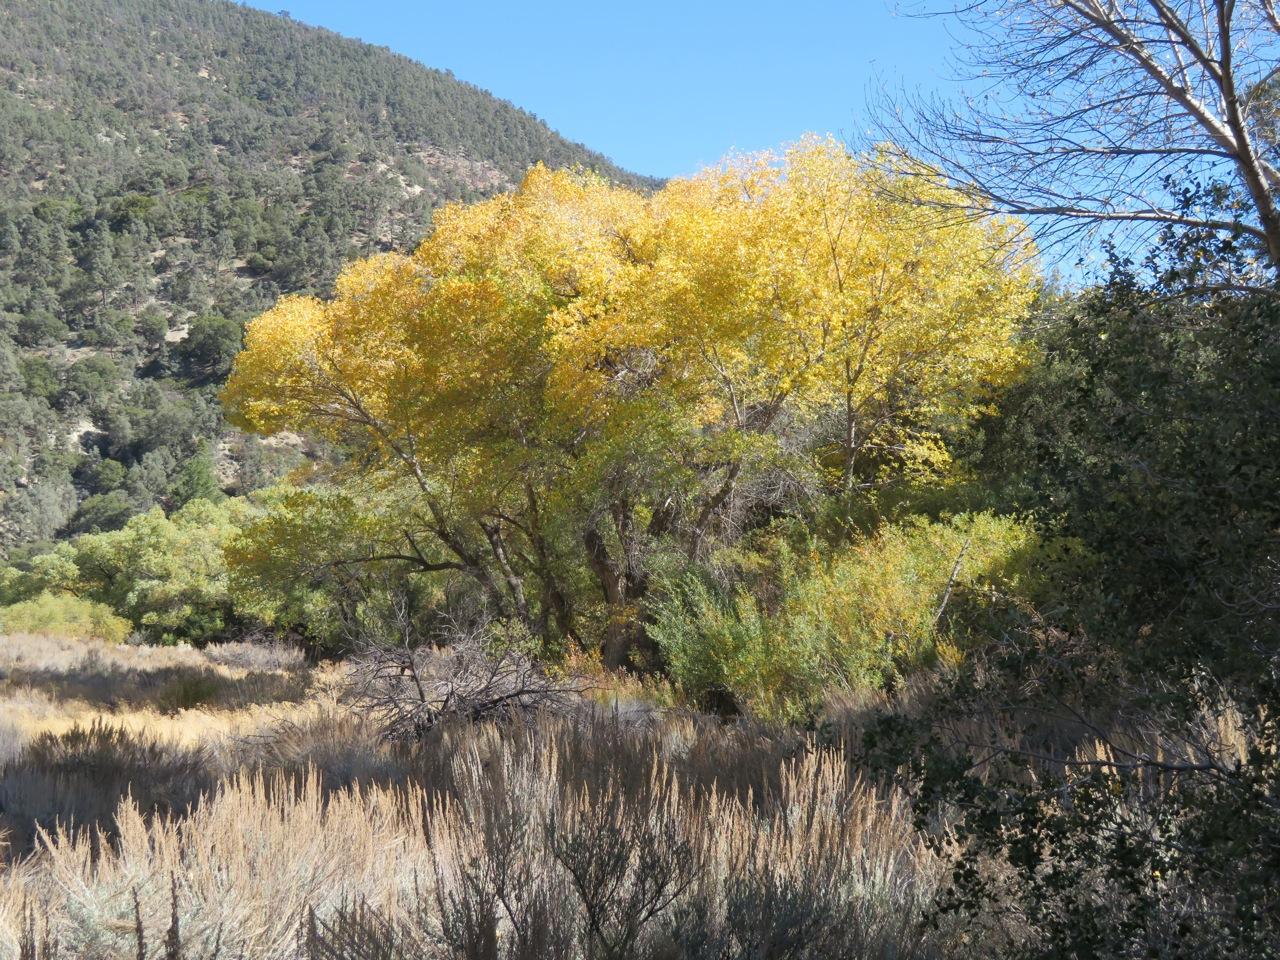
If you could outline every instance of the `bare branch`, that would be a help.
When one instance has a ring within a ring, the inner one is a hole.
[[[370,716],[389,740],[417,739],[434,727],[451,719],[474,721],[505,719],[537,713],[573,715],[583,712],[589,684],[577,678],[553,678],[533,660],[514,650],[486,651],[484,641],[485,626],[480,624],[459,632],[444,646],[406,642],[396,647],[367,643],[362,652],[351,660],[348,694],[356,706]]]
[[[1280,17],[1275,0],[1242,0],[1205,4],[1190,0],[974,0],[941,11],[931,7],[922,12],[956,18],[966,39],[954,66],[968,88],[959,103],[905,96],[882,103],[877,135],[896,146],[897,155],[910,154],[931,164],[937,177],[971,196],[973,212],[1006,212],[1035,218],[1049,239],[1073,233],[1060,227],[1065,219],[1097,230],[1128,224],[1125,234],[1136,240],[1143,226],[1199,229],[1250,238],[1261,246],[1261,260],[1273,270],[1280,265],[1280,187],[1270,89],[1280,58]],[[1233,188],[1240,202],[1194,199],[1194,185],[1222,184]]]

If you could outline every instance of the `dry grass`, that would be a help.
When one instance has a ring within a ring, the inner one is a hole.
[[[295,671],[304,669],[305,657],[301,648],[273,640],[258,641],[231,641],[210,646],[203,651],[203,655],[212,662],[226,667],[241,668],[248,670],[272,670]]]
[[[684,714],[608,710],[502,724],[445,724],[413,743],[390,742],[339,697],[337,669],[309,670],[296,663],[268,671],[257,653],[234,651],[235,667],[191,649],[114,648],[19,638],[1,645],[0,804],[11,852],[0,874],[0,956],[37,960],[153,958],[291,960],[402,958],[726,960],[937,956],[946,944],[920,922],[941,870],[911,829],[903,798],[861,781],[843,752]],[[156,701],[174,678],[211,677],[223,684],[200,706],[168,710]],[[294,699],[269,701],[277,689]]]
[[[67,673],[88,666],[114,667],[122,669],[159,669],[167,667],[199,667],[209,663],[200,651],[185,645],[161,647],[111,643],[93,638],[77,638],[58,635],[30,634],[0,635],[0,662],[6,670],[43,671]]]
[[[7,718],[0,721],[0,766],[7,764],[19,755],[30,739],[27,731]]]
[[[57,733],[103,720],[128,730],[153,734],[184,744],[203,743],[219,737],[247,735],[286,716],[304,715],[315,710],[317,701],[333,700],[334,671],[304,671],[300,656],[269,647],[262,655],[246,654],[237,643],[229,653],[212,646],[205,652],[184,646],[166,647],[133,646],[53,636],[0,636],[0,760],[15,755],[22,745],[43,732]]]
[[[518,732],[491,726],[459,729],[416,751],[388,751],[388,767],[402,783],[331,788],[315,766],[302,776],[257,771],[232,774],[193,812],[146,817],[133,800],[120,803],[114,835],[59,829],[47,834],[35,859],[10,869],[0,892],[0,947],[16,951],[25,903],[41,903],[54,933],[70,957],[135,957],[135,894],[145,931],[158,943],[171,921],[171,883],[176,879],[178,914],[187,957],[208,955],[215,945],[262,959],[299,957],[299,932],[312,910],[323,926],[358,901],[431,957],[486,955],[458,944],[465,922],[509,945],[536,927],[570,952],[545,956],[646,956],[660,948],[669,956],[929,956],[933,950],[917,920],[933,886],[934,864],[912,834],[902,802],[852,778],[841,755],[821,751],[777,764],[775,778],[752,789],[721,788],[702,758],[683,749],[684,736],[638,738],[614,728],[592,733],[549,720]],[[735,942],[782,946],[804,930],[813,950],[794,940],[789,952],[738,953]],[[702,942],[721,942],[730,953],[702,953]],[[720,745],[752,753],[750,745]]]

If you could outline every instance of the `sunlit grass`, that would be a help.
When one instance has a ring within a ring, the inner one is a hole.
[[[334,925],[375,924],[416,957],[464,957],[455,941],[463,915],[486,916],[498,944],[536,929],[563,953],[501,953],[494,956],[597,956],[610,942],[625,955],[695,956],[693,941],[745,937],[764,942],[798,932],[849,956],[935,957],[941,940],[919,922],[940,874],[911,824],[904,797],[862,780],[841,749],[797,749],[801,743],[650,706],[641,723],[625,709],[649,694],[639,683],[593,691],[600,707],[576,720],[534,717],[517,724],[444,725],[417,744],[392,744],[342,702],[339,667],[246,670],[191,648],[146,649],[19,637],[0,642],[7,677],[0,689],[0,804],[10,847],[0,878],[0,955],[55,960],[31,947],[32,924],[59,945],[56,957],[136,958],[139,927],[152,950],[178,929],[184,957],[238,956],[285,960],[324,956]],[[199,706],[166,711],[155,703],[175,677],[217,678],[229,685]],[[263,701],[264,676],[291,678],[295,700]]]

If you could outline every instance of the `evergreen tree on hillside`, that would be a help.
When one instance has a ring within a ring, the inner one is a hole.
[[[172,470],[225,430],[218,416],[198,414],[228,369],[243,322],[289,292],[326,293],[342,263],[359,255],[413,246],[427,229],[432,210],[451,200],[482,197],[513,187],[531,164],[590,168],[631,185],[647,183],[559,136],[531,115],[470,85],[382,49],[223,0],[35,0],[7,6],[0,38],[0,349],[24,369],[40,370],[39,385],[0,383],[0,402],[21,410],[5,420],[19,434],[0,453],[0,554],[21,541],[63,533],[78,500],[109,495],[111,519],[151,506],[177,479]],[[152,478],[132,494],[95,490],[71,478],[79,459],[103,453]],[[100,391],[85,360],[97,353],[118,373],[119,383]],[[168,424],[158,437],[145,424]]]

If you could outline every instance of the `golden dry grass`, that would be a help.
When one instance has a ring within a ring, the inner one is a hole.
[[[0,808],[12,831],[9,861],[0,868],[0,957],[28,960],[135,960],[140,922],[151,959],[175,928],[186,960],[232,957],[278,960],[366,956],[313,949],[332,925],[376,917],[378,935],[399,937],[402,952],[367,955],[528,960],[532,958],[771,956],[774,940],[813,941],[794,957],[936,957],[943,942],[919,922],[941,871],[912,828],[903,797],[861,781],[843,752],[772,739],[686,714],[586,714],[577,720],[534,718],[523,723],[444,726],[416,744],[390,744],[341,701],[339,667],[268,670],[229,666],[197,650],[133,648],[20,636],[0,641],[0,748],[10,752],[0,780]],[[200,705],[166,709],[173,685],[199,681]],[[23,941],[32,924],[59,949],[52,956]],[[458,931],[489,924],[492,954]],[[620,687],[610,706],[642,696],[644,691]],[[520,939],[540,930],[539,948]],[[660,908],[646,915],[646,896]]]
[[[59,733],[99,721],[187,745],[211,743],[221,738],[248,736],[282,720],[301,721],[336,701],[337,669],[333,667],[312,671],[272,669],[260,670],[228,665],[215,656],[186,646],[156,647],[111,644],[99,640],[37,635],[0,636],[0,761],[13,757],[23,744],[44,732]]]
[[[315,771],[300,780],[235,774],[189,816],[146,818],[127,800],[119,809],[117,841],[62,829],[45,837],[43,851],[30,862],[9,870],[0,883],[0,951],[16,951],[25,903],[46,903],[48,921],[72,956],[134,957],[135,894],[145,928],[158,940],[171,919],[171,884],[176,878],[181,927],[190,956],[211,950],[214,942],[263,960],[294,957],[299,927],[312,908],[323,917],[358,898],[391,919],[421,926],[423,940],[443,940],[440,920],[422,912],[422,904],[459,896],[492,859],[495,810],[511,812],[513,867],[573,904],[573,883],[546,838],[591,836],[603,808],[620,834],[631,828],[629,807],[611,802],[608,792],[633,788],[572,786],[571,749],[562,752],[557,730],[547,730],[537,753],[508,752],[499,733],[478,733],[452,755],[452,775],[461,792],[442,796],[418,785],[325,791]],[[750,796],[688,790],[657,755],[644,777],[645,819],[659,828],[653,835],[692,851],[693,884],[681,894],[718,914],[707,923],[723,923],[735,882],[745,876],[767,878],[772,886],[838,894],[843,915],[908,954],[928,953],[926,937],[914,921],[934,882],[931,859],[913,835],[902,802],[854,781],[835,754],[814,754],[785,766],[778,795],[763,813]],[[643,882],[629,873],[622,884]]]

